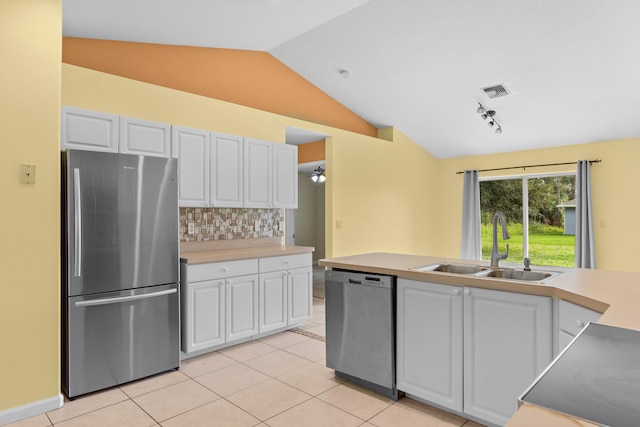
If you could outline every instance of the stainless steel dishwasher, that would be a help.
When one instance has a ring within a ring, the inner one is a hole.
[[[326,339],[327,367],[334,369],[338,375],[379,393],[397,400],[398,396],[395,381],[395,291],[396,277],[338,270],[326,270],[325,275]]]

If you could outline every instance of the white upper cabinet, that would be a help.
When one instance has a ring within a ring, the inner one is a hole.
[[[171,125],[169,124],[139,119],[121,116],[119,126],[119,152],[127,154],[152,156],[170,158],[171,142]]]
[[[251,208],[269,208],[273,207],[272,198],[272,144],[271,142],[248,138],[244,138],[244,207]]]
[[[221,134],[211,132],[210,169],[210,202],[211,206],[220,207],[243,207],[244,203],[243,196],[243,167],[244,161],[243,142],[243,138],[239,136]]]
[[[280,144],[273,144],[273,205],[277,208],[287,208],[294,209],[298,207],[298,182],[297,167],[298,163],[297,159],[298,147],[294,145]]]
[[[116,115],[70,107],[63,106],[61,110],[61,149],[77,149],[94,151],[113,152],[118,152],[118,116]]]
[[[178,190],[179,206],[188,207],[209,207],[209,166],[210,132],[198,129],[172,126],[172,157],[178,159]]]
[[[63,106],[61,113],[61,149],[76,149],[161,157],[172,157],[178,159],[179,197],[179,207],[269,208],[298,208],[297,146],[283,144],[179,126],[76,108]]]

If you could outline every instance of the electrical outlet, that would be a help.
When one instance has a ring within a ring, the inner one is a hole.
[[[35,179],[36,165],[30,165],[22,164],[20,167],[20,183],[25,184],[35,184]]]
[[[189,222],[191,223],[188,223],[188,234],[192,235],[195,234],[195,224],[193,222]]]

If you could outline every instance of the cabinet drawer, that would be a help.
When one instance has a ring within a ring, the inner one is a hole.
[[[595,322],[600,318],[601,314],[589,309],[569,302],[564,300],[560,300],[559,305],[559,324],[560,330],[564,331],[571,335],[576,335],[590,322]]]
[[[201,281],[254,274],[258,274],[258,259],[247,259],[243,260],[239,260],[191,265],[188,265],[187,270],[187,279],[189,283]]]
[[[312,264],[312,257],[311,253],[305,253],[303,254],[299,254],[261,258],[260,261],[259,268],[261,273],[283,270],[295,269],[297,268],[310,267]]]

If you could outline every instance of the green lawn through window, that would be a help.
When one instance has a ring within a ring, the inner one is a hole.
[[[575,235],[563,235],[563,228],[536,224],[530,227],[529,238],[529,256],[532,267],[539,266],[553,266],[574,267],[574,255]],[[509,240],[503,241],[500,228],[498,233],[499,252],[504,253],[506,249],[506,244],[509,243],[509,257],[502,262],[523,263],[523,241],[522,224],[515,224],[507,225],[511,238]],[[492,224],[482,224],[482,260],[491,260],[492,238]]]

